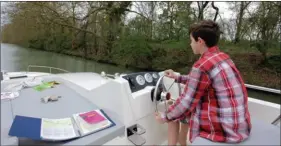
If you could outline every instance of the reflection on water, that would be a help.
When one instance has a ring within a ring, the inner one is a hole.
[[[249,89],[247,90],[248,92],[248,96],[256,99],[264,100],[275,103],[280,104],[281,95],[279,94],[278,96],[278,94],[266,92],[254,90],[253,89]]]
[[[1,44],[1,70],[12,71],[26,71],[28,65],[32,64],[33,65],[50,66],[60,68],[67,70],[71,72],[95,72],[99,73],[103,71],[110,74],[113,74],[117,72],[121,73],[139,71],[141,70],[129,69],[122,67],[115,66],[106,64],[98,63],[94,61],[87,60],[77,57],[69,56],[61,54],[51,52],[47,52],[36,50],[24,48],[15,45],[9,44]],[[280,104],[280,95],[267,93],[268,92],[261,92],[249,89],[248,90],[249,97],[251,97],[276,103]],[[40,69],[36,68],[36,71],[49,71],[46,69]]]
[[[28,65],[32,65],[49,66],[60,68],[67,70],[71,72],[94,72],[101,73],[99,72],[104,71],[107,73],[113,74],[117,72],[121,73],[128,72],[139,71],[135,69],[129,69],[112,65],[105,64],[94,62],[96,61],[87,60],[77,57],[71,56],[50,52],[41,51],[32,49],[23,48],[15,45],[9,44],[1,44],[1,70],[12,71],[26,71],[28,66]],[[39,70],[42,71],[47,71],[49,70],[44,69]],[[38,71],[38,68],[35,69]]]

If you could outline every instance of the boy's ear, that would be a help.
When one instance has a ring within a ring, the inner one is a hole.
[[[202,38],[198,37],[198,43],[202,44],[206,43],[205,42]]]

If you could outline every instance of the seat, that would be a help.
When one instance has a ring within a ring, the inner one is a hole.
[[[191,145],[280,145],[280,127],[276,126],[275,125],[266,123],[262,121],[258,120],[252,118],[251,123],[252,121],[252,130],[250,135],[248,139],[240,143],[236,144],[229,144],[223,143],[213,142],[207,139],[201,137],[197,137]]]

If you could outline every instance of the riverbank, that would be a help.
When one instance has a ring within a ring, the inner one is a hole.
[[[191,67],[194,61],[192,60],[196,60],[198,56],[191,56],[189,50],[179,49],[162,49],[162,51],[158,48],[153,50],[154,54],[154,59],[151,59],[151,62],[148,62],[149,60],[140,63],[136,62],[129,62],[129,63],[117,61],[114,58],[108,59],[108,57],[104,57],[91,53],[87,54],[87,57],[85,58],[85,54],[83,51],[73,50],[64,50],[60,51],[52,50],[43,50],[45,51],[54,52],[63,54],[71,56],[80,57],[85,59],[92,60],[100,63],[104,63],[122,67],[131,68],[135,70],[152,71],[161,71],[170,68],[174,70],[178,71],[183,74],[189,73],[189,67]],[[227,49],[220,49],[229,54],[233,60],[237,67],[241,73],[245,83],[250,84],[267,87],[269,88],[280,89],[280,72],[277,72],[274,63],[276,64],[276,56],[273,60],[274,55],[269,53],[269,60],[270,63],[261,66],[262,55],[258,53],[252,52],[241,52],[239,53],[231,51],[231,49],[225,50]],[[280,57],[277,56],[277,62],[279,61]],[[36,50],[42,50],[41,48]]]

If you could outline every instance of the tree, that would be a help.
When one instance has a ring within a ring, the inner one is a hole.
[[[267,63],[267,53],[269,46],[270,48],[272,44],[271,43],[272,40],[276,40],[278,39],[276,34],[281,32],[275,31],[278,30],[278,22],[280,22],[280,15],[273,15],[271,14],[276,14],[280,11],[279,8],[280,8],[277,2],[261,2],[259,6],[257,11],[250,19],[253,25],[256,29],[257,33],[255,46],[261,53],[263,57],[264,58],[263,63]]]
[[[246,2],[248,1],[243,2],[244,1],[240,2],[235,2],[235,7],[239,7],[239,10],[236,17],[236,31],[235,36],[234,43],[238,43],[240,40],[241,34],[241,30],[243,22],[243,17],[245,13],[245,11],[249,6],[251,2]]]

